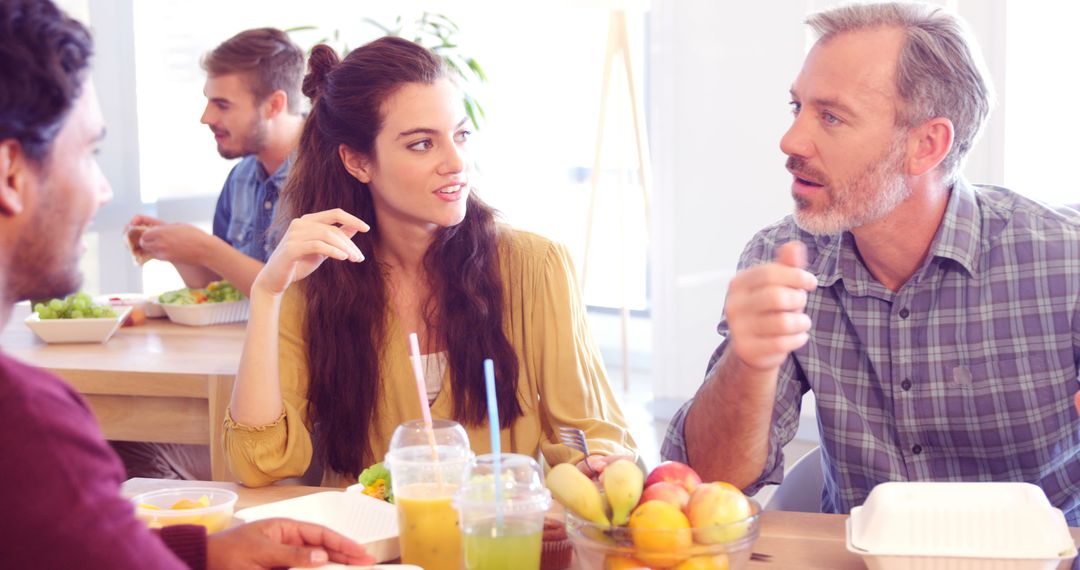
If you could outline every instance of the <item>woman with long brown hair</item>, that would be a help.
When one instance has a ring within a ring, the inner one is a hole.
[[[482,360],[494,359],[503,445],[509,451],[534,455],[539,451],[549,464],[580,460],[582,455],[558,443],[557,428],[568,425],[585,431],[596,468],[613,455],[632,454],[634,445],[606,379],[601,359],[589,332],[567,249],[544,238],[496,223],[494,213],[471,188],[464,103],[439,57],[409,41],[388,36],[355,50],[340,62],[334,50],[318,45],[312,52],[303,92],[314,102],[302,134],[296,161],[282,196],[281,218],[291,219],[279,245],[253,284],[247,338],[232,398],[224,443],[233,473],[249,486],[304,474],[316,452],[325,468],[323,484],[342,485],[353,481],[363,466],[383,459],[393,430],[400,422],[422,417],[407,350],[407,333],[416,331],[420,339],[432,416],[462,422],[477,454],[489,451]]]

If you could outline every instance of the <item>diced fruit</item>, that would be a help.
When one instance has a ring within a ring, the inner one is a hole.
[[[188,499],[180,499],[169,508],[174,510],[187,509],[196,509],[209,507],[210,502],[208,495],[203,495],[196,501]]]
[[[692,494],[687,507],[688,518],[694,529],[694,541],[703,544],[713,544],[730,542],[742,537],[748,531],[748,523],[743,521],[752,515],[751,505],[741,490],[728,483],[719,482],[701,484]]]
[[[692,545],[692,537],[688,518],[676,507],[663,501],[647,501],[636,508],[631,515],[629,524],[637,558],[649,565],[664,568],[675,565],[688,557],[688,552]]]
[[[652,470],[645,481],[645,488],[649,487],[658,482],[665,481],[677,484],[683,487],[688,493],[692,493],[697,486],[701,484],[701,479],[695,471],[685,464],[673,461],[665,461]]]

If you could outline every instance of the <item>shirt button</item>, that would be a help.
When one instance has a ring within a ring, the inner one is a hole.
[[[264,202],[264,209],[269,210],[271,209],[273,205],[271,201],[268,200]]]
[[[911,389],[912,384],[910,380],[906,379],[902,381],[901,386],[904,391],[907,391]]]
[[[909,310],[906,308],[904,308],[899,311],[899,315],[902,319],[906,319],[910,314]]]
[[[911,450],[913,454],[917,455],[921,453],[922,449],[921,445],[917,444],[913,446]]]

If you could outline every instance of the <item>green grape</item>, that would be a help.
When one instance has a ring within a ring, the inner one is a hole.
[[[54,310],[50,308],[43,306],[41,311],[38,312],[39,318],[45,320],[58,318],[58,316]]]
[[[39,302],[34,305],[34,312],[39,313],[39,315],[44,308],[45,310],[45,306],[44,304]]]
[[[49,308],[58,313],[65,309],[65,301],[58,299],[51,299],[48,304]]]
[[[82,311],[78,309],[72,309],[69,314],[67,318],[74,319],[80,319],[85,317]]]

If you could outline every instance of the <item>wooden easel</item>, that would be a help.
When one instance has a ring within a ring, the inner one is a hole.
[[[626,10],[616,8],[610,12],[608,38],[603,73],[600,110],[594,159],[590,176],[590,196],[586,219],[586,239],[581,284],[583,292],[587,281],[601,165],[601,158],[605,135],[605,122],[609,103],[611,75],[617,59],[622,59],[633,124],[638,165],[639,182],[643,195],[646,233],[651,224],[650,197],[651,169],[646,135],[644,131],[644,114],[635,90],[634,76],[628,39]],[[629,312],[626,299],[626,270],[623,252],[620,251],[620,283],[622,287],[622,294],[620,310],[623,383],[624,390],[629,390],[630,374],[628,343]],[[625,244],[625,213],[620,209],[620,228],[621,242]],[[619,182],[624,182],[620,173]]]

